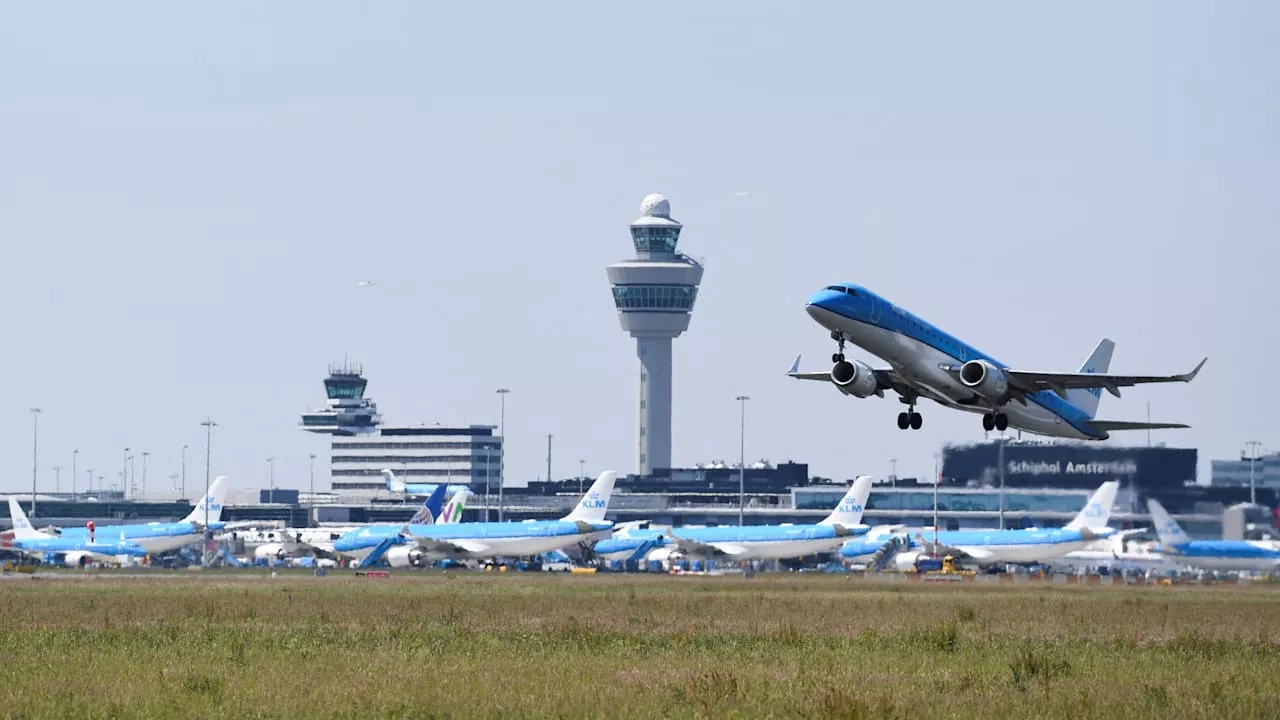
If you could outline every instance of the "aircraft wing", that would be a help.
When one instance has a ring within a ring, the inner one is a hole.
[[[412,539],[419,548],[430,553],[453,555],[473,554],[480,555],[491,550],[489,545],[473,540],[440,540],[422,537],[413,537]]]
[[[666,537],[679,550],[687,554],[706,556],[723,556],[736,557],[747,552],[746,548],[731,543],[706,543],[685,538],[681,538],[668,533]]]
[[[1159,423],[1116,421],[1090,420],[1087,424],[1099,431],[1156,429],[1182,429],[1189,428],[1189,425],[1177,423]]]
[[[1195,378],[1207,360],[1207,356],[1190,372],[1174,375],[1158,376],[1119,375],[1098,373],[1025,371],[1008,368],[1003,371],[1012,386],[1027,394],[1050,389],[1065,399],[1067,389],[1081,389],[1104,388],[1115,397],[1120,397],[1119,388],[1151,383],[1189,382]],[[961,366],[947,365],[943,368],[958,375]],[[1183,426],[1153,426],[1152,430],[1158,427],[1185,427]]]
[[[883,396],[883,390],[891,389],[905,396],[914,392],[902,377],[893,370],[888,368],[872,368],[878,387],[877,395]],[[798,371],[801,355],[797,355],[796,359],[787,374],[790,377],[803,380],[831,381],[830,371]]]
[[[990,552],[979,548],[962,549],[926,540],[921,534],[917,534],[916,539],[927,554],[939,556],[951,555],[957,557],[970,559],[981,562],[988,560],[993,556]]]

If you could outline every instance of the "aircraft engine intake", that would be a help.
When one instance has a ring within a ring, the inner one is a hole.
[[[68,567],[77,567],[82,568],[88,566],[92,561],[91,553],[85,552],[68,552],[63,557],[63,563]]]
[[[878,387],[873,369],[862,362],[843,360],[834,364],[830,373],[832,382],[843,394],[861,398],[866,398],[875,393]]]
[[[1008,382],[1004,371],[985,360],[972,360],[965,363],[960,370],[960,382],[985,398],[992,401],[1001,402],[1005,399],[1008,392]]]
[[[385,555],[386,560],[391,567],[423,567],[425,564],[425,554],[421,549],[400,546],[391,548]]]

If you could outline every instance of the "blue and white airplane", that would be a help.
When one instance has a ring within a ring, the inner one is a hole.
[[[1090,496],[1085,506],[1067,525],[1060,529],[935,531],[931,528],[906,529],[900,526],[888,526],[874,529],[863,538],[847,542],[841,549],[841,559],[857,562],[868,562],[891,541],[896,539],[899,550],[893,560],[896,567],[901,570],[913,568],[919,557],[950,555],[982,564],[1043,562],[1085,547],[1098,540],[1115,534],[1115,530],[1106,526],[1120,485],[1117,480],[1104,483]]]
[[[91,528],[85,527],[62,528],[57,536],[62,538],[104,542],[129,542],[141,546],[151,555],[171,551],[202,540],[207,519],[209,531],[223,529],[224,524],[221,520],[222,508],[229,482],[225,476],[219,476],[210,486],[208,495],[202,498],[185,518],[179,522],[120,525],[111,525]]]
[[[713,559],[731,558],[736,560],[792,558],[835,550],[849,538],[868,531],[869,527],[861,523],[862,515],[872,484],[871,476],[860,476],[851,486],[831,514],[816,524],[795,524],[706,527],[682,527],[665,530],[632,530],[597,543],[594,548],[595,555],[606,559],[625,560],[661,548],[671,548],[669,554],[677,553]]]
[[[110,560],[122,555],[141,557],[148,554],[144,548],[132,542],[115,540],[91,540],[87,538],[67,538],[46,534],[35,529],[16,500],[10,496],[8,502],[14,529],[0,535],[0,547],[17,551],[69,567],[83,567],[94,561]]]
[[[1214,571],[1249,571],[1275,573],[1280,571],[1280,552],[1274,544],[1262,541],[1226,540],[1192,540],[1156,499],[1148,499],[1148,506],[1159,541],[1159,549],[1166,559],[1192,568]]]
[[[854,284],[830,285],[807,299],[806,312],[830,333],[838,347],[827,372],[800,372],[798,356],[788,375],[798,379],[832,382],[843,394],[859,398],[884,395],[886,389],[896,392],[908,409],[897,416],[899,429],[920,429],[923,421],[915,406],[925,397],[949,408],[982,414],[984,430],[1004,430],[1010,427],[1040,435],[1092,441],[1108,439],[1113,431],[1189,427],[1182,424],[1094,420],[1102,388],[1119,398],[1119,388],[1148,383],[1191,382],[1203,366],[1206,358],[1188,373],[1169,376],[1135,376],[1107,374],[1115,343],[1104,338],[1078,372],[1045,372],[1017,370],[1002,363],[866,289]],[[847,341],[886,361],[890,367],[878,369],[844,356]]]
[[[406,483],[397,478],[392,470],[384,468],[381,472],[386,482],[386,490],[391,493],[402,494],[408,497],[428,497],[441,485],[437,483],[426,484]],[[447,491],[451,496],[464,489],[469,489],[469,485],[461,484],[448,484]]]
[[[597,539],[612,534],[613,523],[604,519],[616,478],[616,472],[606,471],[599,476],[573,510],[559,521],[490,522],[422,525],[382,525],[366,527],[346,534],[334,543],[334,551],[361,560],[360,567],[370,567],[396,546],[409,546],[405,557],[414,565],[431,559],[508,557],[530,556],[568,547],[581,541]]]

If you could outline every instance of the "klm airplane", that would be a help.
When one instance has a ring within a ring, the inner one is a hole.
[[[845,395],[862,398],[894,391],[908,408],[897,419],[899,429],[920,429],[923,421],[915,406],[924,397],[946,407],[981,414],[985,431],[1013,428],[1045,436],[1094,441],[1108,439],[1113,431],[1189,427],[1182,424],[1094,420],[1102,389],[1119,398],[1119,388],[1147,383],[1190,382],[1197,375],[1207,358],[1186,374],[1167,376],[1135,376],[1107,374],[1115,343],[1104,338],[1078,372],[1039,372],[1013,369],[859,285],[843,284],[829,286],[809,297],[805,311],[829,332],[838,345],[831,370],[824,372],[799,372],[799,356],[787,375],[798,379],[830,382]],[[845,358],[845,345],[850,342],[887,362],[890,367],[875,369],[862,362]]]
[[[68,538],[51,535],[35,530],[15,498],[9,497],[9,506],[13,527],[11,531],[0,534],[0,547],[15,550],[53,563],[70,567],[83,567],[94,561],[109,560],[121,555],[140,557],[147,555],[147,551],[135,543],[116,540],[96,541],[85,538]]]
[[[613,523],[604,519],[616,478],[616,472],[606,471],[599,476],[573,510],[561,520],[543,521],[470,523],[392,526],[388,525],[372,526],[349,532],[334,543],[335,552],[361,560],[359,567],[370,567],[396,546],[408,546],[408,560],[418,565],[429,559],[511,557],[536,555],[567,547],[581,541],[597,539],[612,533]]]
[[[1256,541],[1214,540],[1192,540],[1157,500],[1149,499],[1148,506],[1159,541],[1160,550],[1165,558],[1176,563],[1198,569],[1214,571],[1249,571],[1275,573],[1280,571],[1280,551],[1271,543]]]
[[[402,494],[408,497],[426,497],[431,495],[440,484],[426,484],[406,483],[396,478],[392,470],[384,468],[381,472],[385,480],[387,491],[391,493]],[[446,491],[452,495],[464,489],[469,489],[469,485],[461,484],[449,484]]]
[[[735,560],[792,558],[834,550],[851,537],[867,532],[869,528],[860,522],[872,483],[871,476],[860,476],[851,486],[831,514],[817,524],[797,524],[709,527],[683,527],[664,530],[634,530],[597,543],[593,551],[599,557],[618,560],[641,559],[650,551],[660,548],[669,548],[668,555],[677,553],[714,559],[731,558]]]
[[[1106,526],[1120,485],[1117,480],[1101,484],[1074,519],[1061,529],[935,531],[931,529],[917,529],[913,532],[901,526],[888,526],[874,529],[863,538],[846,543],[841,550],[843,560],[859,562],[873,561],[879,552],[896,553],[892,559],[898,570],[911,569],[919,557],[950,555],[982,564],[1025,563],[1043,562],[1083,548],[1117,532]]]
[[[132,543],[142,547],[149,555],[171,551],[202,540],[207,518],[210,531],[222,529],[221,514],[228,483],[226,476],[219,476],[210,487],[208,495],[202,498],[185,518],[178,522],[104,526],[100,528],[76,527],[60,529],[58,537],[78,540]]]

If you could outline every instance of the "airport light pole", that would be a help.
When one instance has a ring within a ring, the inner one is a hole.
[[[553,435],[548,433],[547,438],[547,480],[549,483],[552,479],[551,461],[552,441]]]
[[[585,479],[585,459],[580,459],[579,462],[580,466],[579,479],[579,495],[584,493],[583,487]]]
[[[269,503],[274,503],[274,462],[275,458],[273,456],[266,459],[269,470]]]
[[[135,465],[134,466],[135,455],[128,455],[128,475],[127,480],[128,486],[127,490],[134,491],[129,493],[131,499],[137,500],[136,493],[137,477]]]
[[[87,488],[86,492],[91,494],[93,491],[93,476],[94,470],[91,468],[87,468],[86,471],[88,477],[87,482]]]
[[[739,506],[739,527],[744,526],[745,497],[745,405],[746,401],[750,400],[750,396],[740,395],[735,398],[740,404],[740,439]]]
[[[181,450],[181,494],[183,499],[186,499],[185,485],[186,469],[186,452],[188,448],[188,444],[183,444]]]
[[[127,478],[129,457],[130,447],[124,448],[120,487],[123,492],[127,492]]]
[[[1256,504],[1255,475],[1255,467],[1258,454],[1258,449],[1261,444],[1259,441],[1252,440],[1245,443],[1251,449],[1250,462],[1250,479],[1249,483],[1250,491],[1250,500],[1251,504]]]
[[[500,458],[499,479],[498,518],[501,523],[504,519],[504,488],[505,466],[505,448],[506,444],[505,427],[505,398],[511,391],[504,387],[496,390],[500,397],[500,429],[501,445],[499,449]]]
[[[310,465],[309,466],[309,485],[310,491],[309,506],[310,506],[308,527],[312,526],[316,522],[315,517],[315,501],[314,478],[314,462],[316,458],[316,454],[312,453],[309,456]]]
[[[205,509],[205,519],[202,533],[203,537],[202,548],[202,566],[207,566],[209,561],[208,545],[210,537],[209,524],[209,502],[207,502],[210,486],[211,450],[211,436],[212,428],[217,426],[217,423],[208,418],[200,424],[206,428],[206,487],[203,501]]]
[[[939,465],[940,459],[940,454],[936,451],[934,454],[935,463],[934,482],[934,495],[933,502],[935,533],[935,558],[937,555],[937,545],[939,541],[939,489],[941,478]]]
[[[1004,455],[1005,436],[1002,431],[998,439],[998,467],[999,489],[999,529],[1004,531],[1005,525],[1005,478]]]
[[[60,493],[60,474],[61,466],[54,466],[53,469],[55,472],[55,493]]]
[[[43,411],[39,408],[31,408],[31,412],[33,419],[33,482],[29,516],[34,519],[36,515],[36,501],[38,470],[38,420],[39,414]]]
[[[74,500],[76,493],[76,477],[78,449],[73,449],[71,480],[71,491],[72,499]]]
[[[891,487],[896,488],[896,478],[897,480],[896,468],[897,458],[890,458],[891,468],[891,473],[890,477],[891,483]]]
[[[147,459],[150,453],[146,451],[141,452],[143,458],[142,467],[142,475],[140,499],[145,500],[146,494]]]

